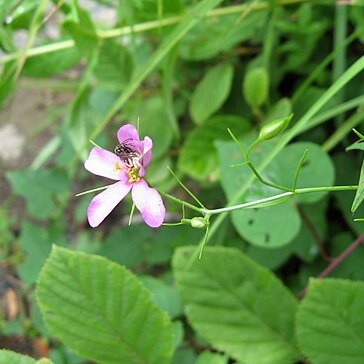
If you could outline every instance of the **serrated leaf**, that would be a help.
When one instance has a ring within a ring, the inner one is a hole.
[[[185,247],[177,249],[172,263],[177,287],[185,304],[186,312],[189,321],[198,334],[217,349],[225,352],[236,360],[249,364],[280,364],[291,363],[299,355],[295,346],[294,329],[294,319],[297,303],[291,294],[271,272],[261,267],[238,250],[233,248],[215,247],[206,247],[202,260],[193,260],[194,247]]]
[[[50,256],[41,273],[37,288],[37,294],[38,302],[46,323],[51,332],[77,353],[99,363],[141,363],[170,363],[173,347],[172,326],[167,316],[151,300],[150,295],[133,274],[123,267],[104,258],[54,247]]]
[[[233,75],[233,68],[231,64],[227,63],[221,63],[209,69],[197,86],[191,97],[190,110],[191,116],[194,122],[199,125],[205,121],[222,106],[230,91]]]
[[[364,160],[361,168],[359,181],[358,186],[351,209],[352,213],[354,213],[362,202],[363,202],[364,198]]]
[[[9,350],[0,350],[0,364],[37,364],[36,360],[28,356],[16,353]]]
[[[325,280],[311,279],[306,295],[299,307],[297,315],[297,335],[299,345],[303,352],[313,364],[339,364],[343,363],[348,364],[362,364],[364,356],[364,316],[363,312],[364,300],[364,283],[335,279],[327,279]]]
[[[179,161],[179,168],[185,173],[191,177],[201,181],[212,180],[217,179],[216,175],[218,170],[218,159],[217,152],[213,144],[215,140],[232,140],[227,131],[229,127],[238,138],[250,129],[249,122],[245,119],[237,116],[223,115],[219,115],[212,118],[202,125],[189,133],[181,151]]]

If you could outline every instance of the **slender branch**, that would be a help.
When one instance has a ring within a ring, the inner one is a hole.
[[[234,205],[222,208],[212,209],[200,209],[205,214],[213,215],[216,214],[233,211],[238,209],[249,208],[260,205],[269,203],[274,201],[283,199],[291,196],[317,192],[329,192],[346,191],[357,190],[358,186],[354,185],[349,185],[345,186],[336,186],[318,187],[300,188],[290,192],[286,192],[265,198],[257,200],[236,205]]]
[[[337,257],[333,259],[332,260],[330,264],[318,275],[318,278],[324,278],[328,276],[335,270],[337,266],[341,264],[350,254],[354,252],[357,247],[364,241],[364,233],[362,233],[356,240]],[[297,296],[299,298],[303,298],[308,288],[304,288]]]
[[[319,251],[322,258],[324,260],[327,262],[330,262],[334,259],[328,255],[325,249],[322,241],[317,230],[309,218],[304,210],[298,205],[297,204],[297,209],[302,219],[308,230],[314,239]]]

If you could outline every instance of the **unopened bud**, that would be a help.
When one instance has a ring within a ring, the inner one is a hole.
[[[291,120],[293,116],[293,114],[289,115],[289,116],[272,121],[262,127],[259,134],[259,139],[265,141],[263,140],[268,140],[273,138],[279,135],[287,126]]]
[[[195,217],[190,220],[190,222],[192,227],[202,229],[200,228],[205,228],[207,225],[207,221],[202,217]]]

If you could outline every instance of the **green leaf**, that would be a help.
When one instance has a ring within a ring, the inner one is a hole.
[[[231,64],[227,63],[221,63],[209,69],[197,86],[191,97],[190,109],[191,117],[196,124],[201,124],[220,108],[228,96],[231,86],[233,75],[233,68]]]
[[[300,172],[297,185],[297,188],[301,188],[323,186],[331,186],[334,184],[335,172],[334,166],[328,154],[317,144],[309,142],[297,142],[286,146],[277,156],[275,162],[278,166],[277,181],[284,186],[292,187],[292,186],[298,162],[307,148],[308,152]],[[323,198],[327,193],[312,193],[298,196],[294,199],[300,203],[313,203]]]
[[[63,24],[63,26],[68,32],[74,40],[77,47],[83,56],[91,57],[95,49],[98,45],[98,37],[96,33],[95,28],[89,13],[84,9],[78,6],[75,8],[77,12],[73,19],[66,19]]]
[[[364,316],[363,312],[364,300],[364,283],[335,279],[327,279],[323,280],[315,279],[311,279],[309,285],[308,290],[305,297],[301,303],[297,315],[297,336],[299,345],[302,351],[313,364],[324,364],[328,363],[337,364],[341,363],[350,364],[362,364],[364,356]]]
[[[60,245],[64,244],[63,237],[65,233],[63,228],[58,226],[50,226],[46,229],[43,227],[25,221],[21,226],[20,242],[19,242],[24,256],[22,261],[18,266],[18,273],[21,279],[25,282],[31,284],[35,283],[42,268],[51,250],[52,244],[55,242]]]
[[[134,275],[123,267],[104,258],[54,247],[50,256],[41,273],[37,289],[38,302],[47,325],[52,333],[77,353],[99,363],[170,363],[173,347],[172,326],[170,320],[151,300],[150,295]]]
[[[261,267],[238,250],[233,248],[213,247],[206,247],[202,260],[193,259],[196,248],[188,247],[178,248],[174,256],[173,266],[177,287],[185,304],[186,313],[189,321],[198,334],[219,351],[223,351],[235,359],[244,363],[279,364],[291,363],[298,355],[295,345],[294,330],[294,319],[297,303],[293,296],[271,272]]]
[[[361,168],[359,181],[358,186],[351,209],[352,213],[354,213],[362,202],[363,202],[364,198],[364,160]]]
[[[250,40],[257,35],[259,37],[262,28],[267,20],[268,11],[253,11],[241,20],[241,14],[235,14],[218,17],[212,17],[200,18],[193,32],[188,33],[181,43],[180,56],[188,61],[198,61],[210,59],[222,53],[229,53],[237,44],[249,39]]]
[[[212,181],[217,179],[218,167],[218,157],[217,152],[214,146],[214,141],[219,140],[230,140],[231,138],[227,131],[228,127],[238,138],[250,129],[250,125],[246,119],[237,116],[223,115],[219,115],[213,117],[201,126],[193,130],[188,134],[184,145],[180,153],[179,164],[179,168],[186,174],[191,177],[201,181]]]
[[[68,49],[64,49],[54,52],[50,52],[43,54],[38,55],[36,58],[28,58],[25,64],[24,68],[22,72],[25,76],[36,77],[48,77],[59,73],[70,68],[80,61],[80,54],[79,50],[75,47]]]
[[[162,309],[167,312],[171,319],[175,319],[182,314],[182,304],[179,296],[174,287],[168,285],[159,279],[154,278],[150,276],[141,277],[141,282],[152,294],[153,301]]]
[[[264,68],[259,67],[249,70],[246,74],[244,78],[243,85],[243,91],[244,97],[246,101],[251,107],[256,108],[261,106],[266,100],[268,95],[269,89],[269,76],[267,72]]]
[[[226,364],[228,363],[228,359],[226,355],[222,355],[217,353],[213,353],[208,351],[203,351],[198,357],[196,363],[197,364]]]
[[[65,198],[68,196],[70,189],[69,179],[65,173],[56,170],[48,169],[39,169],[37,170],[29,169],[8,172],[6,175],[13,188],[15,193],[25,199],[27,203],[27,211],[33,216],[39,219],[46,219],[56,213],[56,199]]]
[[[127,48],[122,46],[122,45],[110,40],[105,40],[101,46],[99,52],[99,56],[94,71],[95,76],[98,82],[100,82],[102,86],[114,90],[120,90],[124,88],[132,76],[133,72],[133,65],[131,56]]]
[[[0,350],[0,364],[36,364],[37,362],[36,360],[28,356],[19,354],[8,350]]]

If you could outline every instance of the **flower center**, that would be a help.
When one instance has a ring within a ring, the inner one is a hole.
[[[140,180],[139,173],[139,168],[138,168],[130,167],[132,168],[128,168],[127,173],[129,178],[129,182],[131,183],[134,182],[138,182]]]

